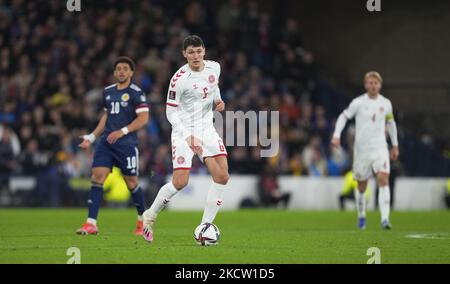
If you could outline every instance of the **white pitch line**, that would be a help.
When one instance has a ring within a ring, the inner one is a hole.
[[[443,232],[439,233],[431,233],[415,234],[411,234],[405,235],[406,238],[421,239],[440,239],[438,240],[450,239],[450,233],[446,232]]]

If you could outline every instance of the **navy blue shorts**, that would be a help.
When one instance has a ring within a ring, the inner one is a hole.
[[[113,144],[109,144],[106,140],[101,139],[96,146],[94,155],[92,168],[99,167],[106,167],[111,169],[114,166],[120,168],[123,175],[128,176],[138,176],[139,153],[136,145],[125,144],[117,143]]]

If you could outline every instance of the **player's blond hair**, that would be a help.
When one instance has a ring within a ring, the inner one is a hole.
[[[383,80],[381,76],[378,72],[374,71],[370,71],[366,73],[364,77],[364,82],[366,82],[368,78],[374,78],[378,80],[382,85],[383,81]]]

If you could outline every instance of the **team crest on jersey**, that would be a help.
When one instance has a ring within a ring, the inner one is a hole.
[[[382,113],[384,112],[384,107],[380,107],[379,111]]]
[[[121,97],[121,103],[120,103],[122,107],[126,107],[128,104],[128,100],[129,102],[130,97],[128,93],[124,93]]]
[[[177,163],[179,164],[183,164],[185,162],[185,158],[183,156],[179,156],[177,159]]]
[[[214,75],[210,75],[208,79],[211,84],[213,84],[215,81],[216,80]]]
[[[124,93],[121,97],[121,100],[124,102],[128,102],[130,98],[130,97],[128,93]]]

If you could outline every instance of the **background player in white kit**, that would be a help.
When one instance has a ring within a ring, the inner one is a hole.
[[[168,203],[173,196],[187,185],[193,157],[195,153],[206,165],[212,177],[203,216],[201,223],[212,223],[222,203],[222,196],[229,178],[228,172],[227,153],[222,140],[213,126],[213,107],[218,111],[224,110],[225,105],[221,98],[219,86],[220,66],[217,62],[204,60],[205,52],[204,43],[200,37],[193,35],[185,38],[183,42],[183,56],[187,59],[187,64],[181,67],[171,79],[167,96],[166,115],[172,126],[172,150],[173,172],[172,181],[164,185],[160,190],[152,205],[144,214],[144,239],[150,242],[154,240],[152,227],[158,214]]]
[[[335,129],[331,143],[336,147],[340,147],[340,135],[346,124],[347,120],[351,119],[355,116],[356,127],[353,166],[353,173],[355,178],[358,182],[358,189],[355,193],[356,201],[356,206],[358,213],[358,225],[360,229],[365,229],[366,226],[364,193],[367,187],[367,183],[373,172],[376,174],[377,181],[380,189],[378,198],[381,215],[381,223],[383,229],[392,229],[389,221],[390,205],[390,191],[389,187],[390,159],[397,160],[399,154],[396,123],[394,122],[393,110],[390,100],[379,94],[382,84],[382,78],[379,73],[372,71],[367,73],[364,78],[366,93],[354,99],[346,110],[341,113],[336,123]],[[386,128],[393,146],[389,155],[388,147],[386,139]]]

